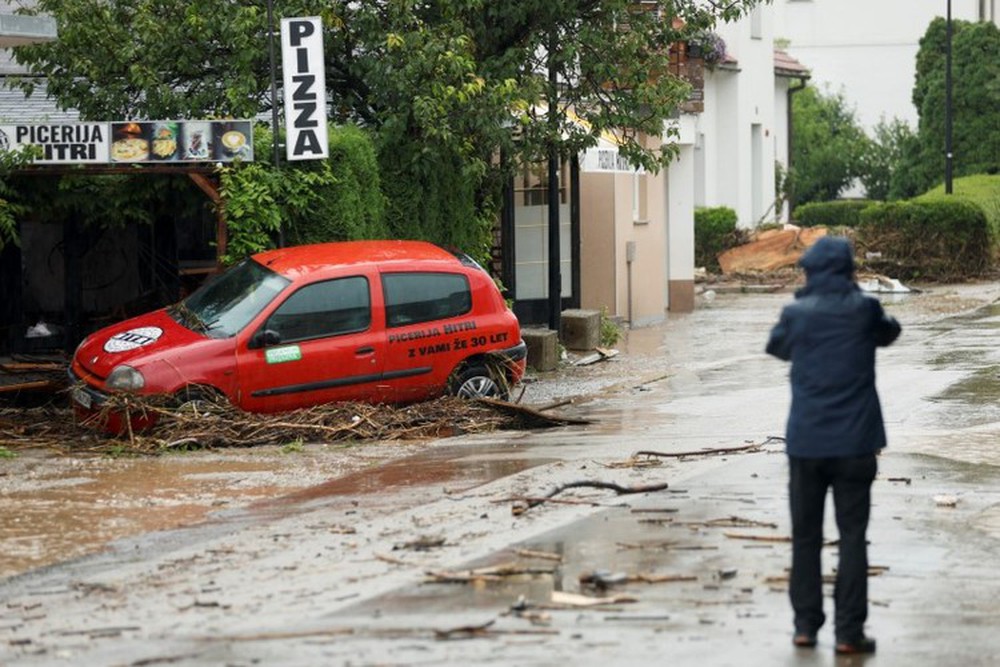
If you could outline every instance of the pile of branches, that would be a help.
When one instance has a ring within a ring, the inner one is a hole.
[[[448,397],[406,406],[373,405],[361,403],[335,403],[275,414],[246,413],[224,400],[202,400],[178,406],[164,397],[150,396],[116,395],[103,405],[100,413],[83,424],[76,423],[69,408],[50,406],[32,409],[0,409],[0,447],[15,449],[31,447],[49,447],[64,451],[85,451],[151,454],[180,449],[194,449],[376,440],[428,439],[470,433],[560,425],[577,421],[509,403],[484,399],[473,401]],[[153,422],[151,427],[138,431],[124,426],[119,434],[110,434],[99,428],[112,414],[127,415],[132,419],[121,420],[127,424],[139,416]]]

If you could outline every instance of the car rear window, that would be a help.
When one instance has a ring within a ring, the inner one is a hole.
[[[369,284],[365,277],[357,276],[309,284],[299,289],[278,307],[268,320],[267,328],[278,334],[282,343],[363,331],[370,325],[371,317]]]
[[[468,278],[462,274],[428,272],[384,273],[382,277],[386,309],[387,327],[394,327],[460,316],[470,311],[472,303]]]

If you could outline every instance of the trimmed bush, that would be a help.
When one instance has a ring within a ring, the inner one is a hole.
[[[990,227],[983,209],[969,200],[954,196],[928,196],[919,200],[874,204],[863,210],[856,240],[860,250],[881,253],[881,259],[867,261],[867,267],[900,279],[960,280],[985,274],[992,266],[992,250]]]
[[[737,217],[736,213],[733,209],[726,207],[695,208],[694,217],[695,245],[695,265],[704,267],[709,271],[719,271],[717,256],[731,246],[736,235]]]
[[[813,227],[817,226],[836,227],[844,226],[853,228],[858,226],[861,221],[861,212],[874,202],[868,200],[837,200],[826,202],[813,202],[796,207],[792,217],[795,223],[803,227]]]
[[[953,179],[953,191],[954,195],[970,201],[980,206],[983,210],[990,225],[994,243],[1000,242],[1000,175],[994,174],[980,174]],[[943,184],[914,199],[920,201],[930,198],[938,198],[944,195],[944,186]]]

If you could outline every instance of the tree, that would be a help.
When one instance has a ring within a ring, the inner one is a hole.
[[[953,21],[952,52],[952,84],[953,170],[954,176],[996,172],[1000,167],[1000,39],[1000,31],[994,23]],[[904,167],[893,181],[892,191],[895,196],[906,197],[917,195],[943,180],[945,169],[945,86],[947,39],[947,21],[942,18],[935,18],[921,39],[916,61],[916,78],[913,94],[913,101],[919,116],[916,138],[905,151]]]
[[[903,121],[895,117],[892,121],[880,120],[873,129],[873,136],[867,143],[860,162],[860,178],[869,199],[886,200],[891,198],[891,185],[903,163],[905,152],[916,136],[911,127]]]
[[[834,200],[855,179],[862,175],[862,159],[869,140],[848,107],[842,93],[824,94],[811,85],[793,97],[793,124],[795,135],[793,146],[791,181],[797,205],[818,201]]]
[[[425,237],[472,225],[478,238],[497,206],[500,153],[512,157],[510,164],[540,160],[554,144],[565,157],[595,144],[603,132],[619,133],[623,155],[652,171],[666,166],[676,152],[673,145],[646,141],[646,136],[661,137],[665,121],[688,95],[688,85],[669,72],[669,45],[720,21],[738,18],[763,0],[524,0],[514,3],[485,0],[273,0],[277,16],[319,15],[323,18],[330,114],[334,122],[355,122],[375,130],[386,182],[411,184],[397,190],[403,201],[389,201],[389,210],[417,215],[393,221],[397,233]],[[48,80],[49,90],[64,108],[78,108],[86,118],[235,116],[251,118],[270,110],[265,0],[38,0],[36,10],[56,17],[60,40],[16,49],[17,59]],[[414,208],[413,192],[442,193]],[[550,67],[559,73],[555,91],[546,84]],[[437,182],[455,184],[455,189],[437,188]],[[35,84],[28,78],[22,84],[29,92]]]

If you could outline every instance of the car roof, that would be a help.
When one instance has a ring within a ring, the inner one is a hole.
[[[460,264],[458,258],[450,252],[429,242],[408,240],[363,240],[301,245],[265,251],[254,255],[254,260],[280,274],[290,277],[308,274],[335,266],[358,266],[376,264],[382,266],[395,264],[404,265],[415,261],[447,263],[451,269]]]

